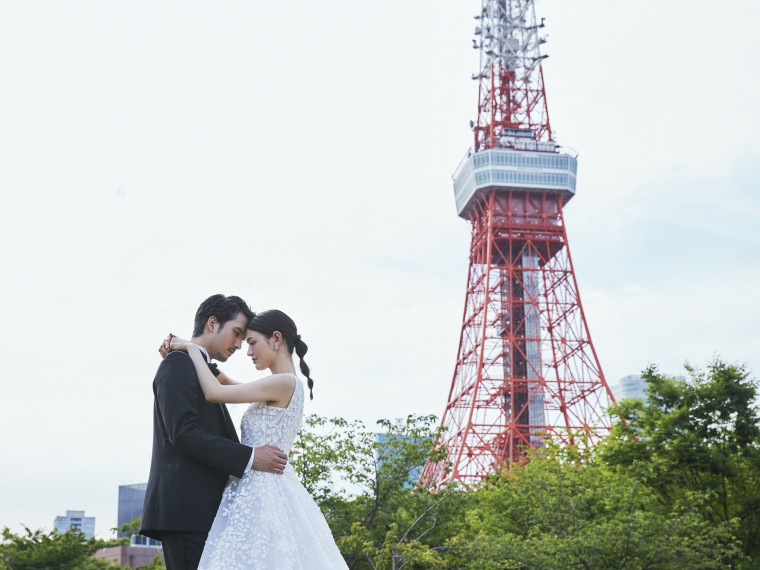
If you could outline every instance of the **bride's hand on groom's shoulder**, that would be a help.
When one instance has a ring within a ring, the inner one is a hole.
[[[178,350],[187,352],[188,347],[192,344],[192,342],[178,337],[170,333],[162,342],[158,350],[163,359],[169,352]]]
[[[161,343],[158,349],[159,353],[160,353],[162,358],[165,358],[171,350],[170,345],[171,347],[171,341],[174,337],[174,335],[170,333]]]

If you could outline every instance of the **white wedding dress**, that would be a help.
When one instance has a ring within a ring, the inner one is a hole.
[[[240,479],[231,476],[224,491],[220,506],[208,536],[198,570],[258,570],[317,569],[322,570],[347,567],[335,543],[326,521],[319,508],[299,480],[292,466],[288,463],[283,474],[279,475],[251,470]],[[289,453],[301,425],[303,416],[304,390],[301,380],[295,377],[295,391],[287,408],[270,407],[263,403],[252,403],[244,414],[241,423],[242,443],[255,448],[266,444],[276,445]]]

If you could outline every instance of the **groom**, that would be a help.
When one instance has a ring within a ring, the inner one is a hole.
[[[159,366],[153,383],[154,405],[152,462],[144,503],[140,533],[162,541],[165,562],[168,570],[196,570],[229,475],[240,477],[251,468],[281,475],[288,458],[280,448],[267,445],[254,449],[240,443],[225,405],[206,402],[194,366],[187,353],[176,351],[167,354]],[[192,341],[201,348],[212,371],[218,375],[210,360],[226,361],[241,345],[246,336],[247,324],[254,314],[242,299],[235,296],[213,295],[203,302],[196,313]]]

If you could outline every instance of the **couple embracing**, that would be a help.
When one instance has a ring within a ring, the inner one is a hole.
[[[286,459],[303,419],[304,388],[294,369],[293,352],[299,357],[300,372],[307,380],[311,398],[313,382],[303,357],[308,349],[291,318],[276,309],[254,314],[240,297],[215,295],[202,302],[195,317],[192,339],[188,341],[170,335],[159,348],[163,359],[154,378],[154,415],[152,460],[139,533],[162,541],[167,570],[204,569],[209,570],[347,568],[320,510],[297,477]],[[272,374],[255,382],[238,383],[219,370],[210,360],[224,362],[245,343],[257,371],[268,369]],[[224,403],[252,403],[241,419],[241,444]]]

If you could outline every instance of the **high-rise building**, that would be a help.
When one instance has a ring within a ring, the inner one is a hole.
[[[617,383],[610,386],[617,401],[630,398],[638,398],[646,401],[647,381],[640,375],[635,374],[622,377]]]
[[[147,483],[138,483],[140,484],[122,485],[119,486],[119,496],[117,520],[118,527],[128,523],[135,518],[141,517]],[[140,535],[136,534],[131,536],[130,541],[131,545],[136,546],[160,546],[160,541]],[[122,537],[129,535],[118,530],[117,536]]]
[[[422,440],[416,440],[406,435],[397,433],[390,434],[386,433],[376,433],[376,440],[378,447],[376,455],[376,459],[379,469],[387,461],[392,461],[398,459],[399,451],[396,451],[405,444],[411,444],[416,446]],[[422,465],[410,469],[406,482],[404,488],[413,488],[422,473]]]
[[[65,533],[73,530],[80,532],[87,538],[93,538],[95,533],[95,517],[85,517],[85,511],[79,511],[67,510],[65,516],[56,516],[54,526],[56,532]]]

